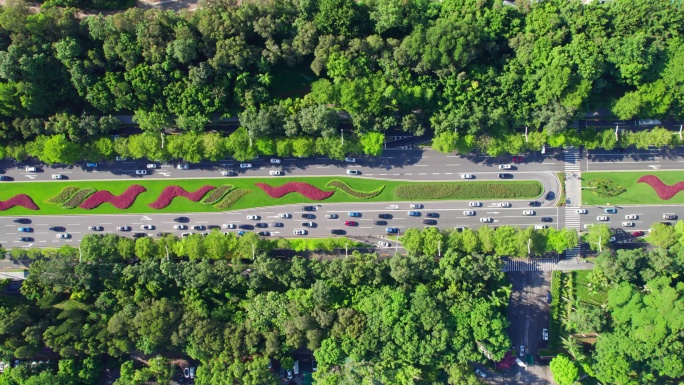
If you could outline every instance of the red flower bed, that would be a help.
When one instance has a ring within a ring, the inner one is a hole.
[[[310,184],[301,182],[290,182],[278,187],[273,187],[267,184],[261,183],[257,183],[255,184],[273,198],[279,198],[293,192],[297,192],[309,199],[314,200],[323,200],[329,198],[335,191],[323,191]]]
[[[110,203],[119,209],[127,209],[134,203],[138,195],[148,190],[137,184],[129,187],[122,194],[115,196],[106,190],[98,191],[88,197],[79,207],[90,210],[95,208],[104,203]]]
[[[671,186],[666,185],[656,176],[651,175],[647,175],[640,178],[636,183],[645,183],[652,187],[660,198],[664,200],[668,200],[681,191],[684,190],[684,182],[679,182]]]
[[[191,193],[179,186],[169,186],[165,188],[157,199],[148,205],[150,207],[156,209],[161,209],[167,207],[175,197],[180,196],[184,197],[192,201],[196,202],[200,201],[205,194],[216,187],[205,185],[200,188],[196,191]]]
[[[18,194],[9,199],[5,201],[0,201],[0,211],[7,210],[16,206],[21,206],[28,209],[33,210],[39,210],[39,208],[28,195],[24,194]]]

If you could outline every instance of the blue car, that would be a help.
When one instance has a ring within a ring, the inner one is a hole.
[[[245,233],[246,232],[241,230],[236,233],[240,236],[244,235]]]
[[[389,228],[386,228],[386,232],[390,234],[394,233],[398,233],[399,232],[398,228],[391,227],[387,227]]]
[[[87,163],[87,167],[91,167],[93,168],[97,167],[98,164],[97,163],[89,162]]]
[[[361,213],[357,212],[349,212],[348,215],[350,217],[360,217],[361,215]]]
[[[613,214],[617,213],[617,209],[615,208],[606,208],[605,210],[604,208],[605,213]]]
[[[17,229],[19,230],[17,231],[22,232],[31,232],[31,228],[29,227],[21,227]]]
[[[420,212],[414,211],[410,211],[409,210],[408,215],[414,217],[419,217],[421,215]]]

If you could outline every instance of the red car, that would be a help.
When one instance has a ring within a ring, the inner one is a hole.
[[[345,221],[345,226],[358,226],[358,223],[354,221]]]
[[[646,235],[645,234],[645,232],[643,231],[636,231],[632,233],[633,238],[634,237],[638,237]]]
[[[524,161],[524,157],[518,156],[516,157],[512,157],[512,162],[517,163],[522,163]]]

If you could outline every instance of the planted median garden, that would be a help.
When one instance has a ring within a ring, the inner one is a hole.
[[[587,172],[582,174],[582,201],[585,205],[650,204],[684,204],[684,171],[647,171],[645,172]]]
[[[539,181],[508,181],[496,182],[486,181],[426,182],[422,183],[361,178],[347,178],[314,177],[310,178],[253,178],[126,181],[101,181],[4,183],[0,195],[0,215],[45,214],[105,214],[175,212],[211,212],[286,204],[350,202],[379,202],[482,199],[528,199],[540,196],[543,189]]]

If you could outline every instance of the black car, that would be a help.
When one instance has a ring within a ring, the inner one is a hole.
[[[189,222],[189,218],[185,217],[177,217],[172,220],[175,222],[184,223]]]
[[[378,215],[378,218],[383,219],[392,219],[393,217],[393,215],[391,214],[387,214],[383,213]]]
[[[667,221],[663,222],[659,222],[666,226],[672,226],[672,223],[670,222],[666,222]]]
[[[427,213],[424,215],[428,218],[438,218],[440,217],[439,213]]]
[[[537,207],[541,206],[541,202],[537,201],[531,201],[530,203],[529,201],[529,206],[532,207]]]
[[[220,229],[220,226],[216,225],[211,225],[207,226],[207,229],[211,230],[216,229]]]
[[[253,225],[247,224],[242,224],[238,226],[239,229],[246,230],[251,230],[255,227]]]
[[[423,222],[423,224],[430,225],[436,225],[437,223],[437,221],[433,219],[424,219]]]
[[[552,301],[551,293],[549,292],[548,291],[546,295],[547,303],[551,303]]]
[[[546,194],[545,199],[547,200],[551,200],[555,198],[555,193],[552,191],[550,191]]]
[[[346,231],[345,230],[337,229],[332,229],[331,232],[332,234],[337,235],[345,235],[346,233]]]
[[[260,228],[267,228],[269,224],[265,223],[259,222],[261,223],[257,223],[256,222],[255,227]]]
[[[261,231],[257,233],[259,236],[270,236],[270,232],[266,231]]]
[[[203,225],[193,225],[192,228],[194,230],[204,230],[207,228]]]
[[[387,221],[383,220],[378,220],[374,221],[374,223],[375,225],[379,225],[383,226],[387,225]]]
[[[137,232],[132,234],[133,238],[139,238],[147,236],[147,234],[142,232]]]
[[[309,219],[314,219],[317,217],[313,214],[307,213],[303,213],[305,214],[302,214],[302,218]]]
[[[281,222],[275,222],[270,225],[273,227],[282,227],[285,225]]]
[[[12,221],[15,223],[28,224],[32,223],[31,219],[25,218],[19,218]]]
[[[553,218],[549,217],[541,217],[541,221],[544,222],[552,222],[553,220]]]
[[[20,236],[19,241],[26,242],[30,242],[34,239],[30,237],[21,237]]]
[[[498,174],[498,177],[502,179],[511,179],[513,178],[513,174],[507,173],[500,173],[502,174]]]
[[[60,232],[64,232],[66,230],[65,227],[59,226],[51,226],[53,227],[49,227],[50,232],[51,231]]]
[[[316,206],[303,206],[302,209],[302,211],[316,211]]]
[[[158,232],[156,235],[159,237],[163,237],[170,234],[171,233],[165,232]]]

